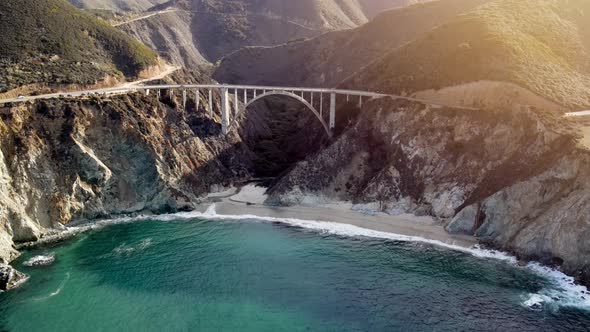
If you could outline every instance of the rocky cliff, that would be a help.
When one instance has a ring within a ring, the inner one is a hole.
[[[237,135],[221,136],[218,114],[212,120],[203,109],[195,110],[194,100],[189,100],[186,111],[180,110],[176,98],[164,94],[161,98],[134,94],[126,96],[112,97],[108,100],[88,99],[81,101],[41,101],[37,103],[4,107],[0,111],[0,257],[9,262],[17,255],[12,243],[37,240],[50,230],[80,219],[105,217],[113,215],[139,213],[158,213],[191,209],[203,194],[248,176],[250,172],[250,153]]]
[[[475,235],[495,247],[511,251],[524,258],[562,264],[563,268],[588,283],[590,275],[590,241],[590,180],[590,152],[578,146],[578,132],[575,125],[560,118],[558,113],[523,107],[477,110],[431,106],[416,102],[384,98],[367,103],[354,125],[349,128],[326,149],[302,162],[270,189],[269,204],[296,204],[310,198],[317,200],[329,199],[350,200],[362,207],[394,214],[409,213],[435,216],[452,232]]]

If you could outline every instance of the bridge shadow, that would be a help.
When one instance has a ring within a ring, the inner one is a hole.
[[[264,178],[278,176],[297,162],[316,152],[329,143],[329,137],[320,121],[307,107],[297,100],[284,96],[269,96],[255,102],[246,109],[241,116],[237,128],[238,133],[254,154],[255,176]]]

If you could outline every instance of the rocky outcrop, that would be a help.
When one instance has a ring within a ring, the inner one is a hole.
[[[26,280],[27,276],[16,270],[9,265],[5,264],[0,264],[0,291],[6,291],[16,287],[25,280]]]
[[[445,224],[448,231],[475,235],[496,248],[512,251],[523,258],[562,263],[564,270],[587,282],[590,259],[590,208],[590,170],[587,166],[590,161],[590,152],[577,146],[577,131],[573,125],[552,112],[526,108],[480,110],[429,106],[422,103],[384,98],[367,104],[356,122],[325,150],[299,164],[270,190],[269,203],[280,204],[300,203],[309,197],[324,197],[372,205],[392,214],[404,212],[432,215]]]
[[[203,109],[194,110],[195,102],[189,99],[186,111],[178,109],[178,100],[166,95],[160,98],[135,94],[126,96],[112,97],[108,100],[92,99],[81,101],[45,101],[0,109],[0,257],[11,262],[17,255],[12,243],[37,240],[50,230],[75,220],[136,213],[159,213],[190,209],[212,187],[221,188],[249,175],[251,155],[236,133],[226,137],[220,134],[219,116],[215,114],[212,120]]]

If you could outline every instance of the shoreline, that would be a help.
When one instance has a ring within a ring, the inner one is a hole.
[[[431,217],[420,217],[408,214],[404,214],[395,216],[382,213],[366,214],[352,210],[352,205],[341,202],[313,206],[305,205],[283,206],[269,206],[263,204],[266,198],[264,194],[265,188],[249,184],[239,189],[232,195],[221,197],[215,197],[210,203],[215,205],[215,211],[218,216],[225,216],[250,215],[265,218],[296,219],[304,221],[317,221],[354,226],[368,230],[409,237],[414,237],[439,242],[451,246],[458,246],[469,250],[480,243],[474,236],[451,234],[445,231],[443,226],[439,224]],[[200,212],[204,213],[210,205],[202,205]]]
[[[353,205],[341,202],[310,206],[300,205],[286,207],[264,206],[264,188],[251,184],[240,188],[230,188],[222,192],[209,194],[205,200],[194,211],[159,215],[144,215],[121,217],[83,222],[60,230],[35,242],[23,243],[18,246],[19,250],[33,248],[40,245],[60,242],[89,231],[113,225],[138,222],[184,220],[199,218],[215,220],[259,220],[263,222],[277,222],[296,227],[348,237],[356,236],[413,243],[423,243],[444,249],[462,252],[483,259],[491,259],[503,261],[517,268],[524,268],[551,281],[551,286],[544,287],[537,292],[529,294],[528,306],[548,305],[567,306],[590,310],[590,292],[587,287],[575,282],[574,278],[558,270],[533,261],[524,264],[508,253],[479,246],[477,239],[471,236],[449,234],[432,217],[419,217],[411,215],[392,216],[381,213],[373,215],[367,215],[351,209]]]

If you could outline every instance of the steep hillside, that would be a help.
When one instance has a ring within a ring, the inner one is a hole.
[[[471,10],[489,1],[485,0],[440,0],[383,13],[367,24],[354,30],[331,32],[309,40],[295,42],[273,47],[248,47],[225,57],[217,68],[214,76],[218,81],[230,83],[237,82],[256,84],[297,85],[334,87],[347,77],[392,49],[414,40],[437,26],[450,20],[460,14]]]
[[[435,29],[427,35],[391,52],[355,75],[343,85],[400,94],[440,88],[484,80],[511,82],[569,108],[584,108],[590,106],[590,2],[583,0],[500,0],[492,2]]]
[[[203,59],[210,63],[214,63],[223,57],[246,46],[269,46],[316,36],[328,31],[352,28],[363,24],[368,21],[368,13],[407,4],[407,1],[394,0],[382,1],[378,3],[371,0],[348,0],[344,1],[326,0],[307,0],[303,1],[269,0],[264,1],[242,0],[223,1],[215,0],[174,0],[155,6],[143,19],[130,21],[117,27],[131,34],[144,43],[159,51],[164,58],[176,64],[190,66],[203,63]],[[168,10],[155,15],[149,15],[166,9]],[[114,6],[116,1],[111,0]]]
[[[72,84],[83,85],[92,85],[109,78],[123,81],[127,77],[135,77],[157,64],[157,55],[145,46],[102,21],[77,9],[63,0],[5,0],[0,3],[0,71],[0,93],[26,85],[43,85],[60,86]]]
[[[159,55],[171,63],[188,68],[193,68],[201,66],[210,66],[210,62],[203,56],[200,50],[194,41],[193,28],[191,24],[193,18],[193,14],[187,11],[178,10],[163,13],[147,18],[118,26],[118,28],[139,40],[151,48],[158,51]]]
[[[475,235],[495,247],[511,251],[524,258],[559,264],[569,273],[590,285],[589,243],[590,221],[590,152],[580,148],[577,142],[579,134],[573,125],[552,112],[529,108],[515,109],[492,109],[476,111],[466,109],[431,107],[422,103],[383,98],[367,103],[358,120],[328,148],[298,164],[271,189],[270,203],[287,205],[328,199],[351,200],[360,209],[380,210],[392,214],[412,213],[437,217],[452,232]]]
[[[169,2],[169,0],[123,0],[125,1],[117,0],[70,0],[71,3],[78,7],[86,9],[107,9],[117,11],[146,11],[154,6]]]

